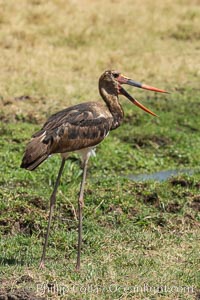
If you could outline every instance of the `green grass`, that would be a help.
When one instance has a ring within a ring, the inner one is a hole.
[[[25,171],[19,168],[25,141],[38,128],[37,124],[19,121],[1,125],[1,175],[1,210],[0,221],[1,229],[0,260],[2,279],[2,286],[7,286],[11,281],[13,287],[18,289],[27,288],[42,294],[46,291],[51,299],[62,299],[61,295],[67,292],[69,299],[97,299],[142,298],[157,299],[164,297],[168,299],[193,299],[199,288],[199,247],[200,197],[199,193],[200,175],[198,164],[200,157],[198,150],[200,145],[199,132],[199,119],[194,108],[198,103],[199,93],[194,94],[188,108],[188,98],[191,92],[186,89],[181,97],[175,94],[170,96],[170,100],[159,98],[155,102],[150,101],[149,105],[161,113],[159,119],[153,118],[140,112],[136,115],[135,109],[129,105],[125,105],[126,116],[123,125],[109,136],[97,149],[97,157],[91,158],[85,195],[83,246],[82,255],[82,269],[80,274],[74,271],[77,245],[77,195],[81,178],[81,171],[78,161],[68,161],[59,188],[57,203],[47,254],[46,270],[37,270],[47,223],[48,209],[48,199],[54,184],[60,161],[59,156],[53,156],[35,172]],[[126,178],[128,174],[138,174],[170,169],[181,169],[183,168],[195,170],[192,176],[182,175],[164,182],[134,182]],[[144,291],[145,284],[149,287]],[[24,279],[24,274],[30,277]]]
[[[200,124],[199,111],[200,107],[199,72],[199,7],[195,1],[167,1],[163,2],[146,0],[142,3],[129,1],[62,1],[22,0],[20,6],[13,0],[0,3],[0,47],[1,51],[0,64],[1,69],[0,78],[1,85],[0,98],[0,173],[0,297],[8,292],[21,300],[29,292],[29,299],[36,299],[36,294],[47,299],[189,299],[199,299],[200,290],[199,255],[200,197]],[[169,90],[172,94],[164,95],[129,88],[129,92],[160,117],[155,118],[146,114],[125,100],[120,99],[126,113],[122,127],[110,133],[103,143],[97,147],[96,156],[90,159],[85,195],[83,230],[82,268],[80,273],[75,272],[77,244],[77,197],[82,173],[78,160],[71,159],[67,161],[58,191],[56,208],[53,220],[47,253],[46,269],[42,270],[38,268],[48,218],[49,198],[55,182],[60,162],[59,155],[51,157],[33,173],[19,168],[25,146],[33,133],[38,130],[50,114],[69,105],[98,98],[97,82],[100,74],[107,68],[118,69],[134,79]],[[194,171],[192,175],[183,174],[163,182],[152,181],[144,182],[135,182],[128,179],[128,175],[154,172],[174,169],[186,169]]]

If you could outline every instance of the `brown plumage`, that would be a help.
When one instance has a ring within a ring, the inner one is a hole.
[[[109,111],[105,110],[105,108],[101,103],[95,102],[89,102],[73,106],[63,110],[51,116],[44,125],[42,129],[33,135],[31,140],[27,146],[22,162],[21,167],[25,168],[29,170],[33,170],[40,164],[50,155],[54,153],[61,153],[70,152],[94,146],[101,142],[112,128],[113,119]]]
[[[21,167],[29,170],[33,170],[39,166],[43,161],[47,159],[49,155],[56,153],[61,153],[62,161],[54,189],[50,199],[50,209],[48,226],[41,260],[40,267],[44,266],[45,255],[53,210],[56,199],[56,194],[62,172],[64,167],[65,161],[71,151],[77,151],[81,154],[83,163],[83,178],[81,184],[79,198],[78,202],[79,220],[78,250],[76,270],[80,270],[80,256],[82,237],[82,219],[83,197],[84,187],[86,176],[87,164],[93,148],[103,140],[108,135],[109,131],[113,130],[120,126],[124,115],[123,110],[119,102],[118,96],[121,94],[125,96],[136,105],[147,112],[155,116],[155,114],[141,104],[129,94],[122,86],[122,84],[128,84],[137,87],[159,92],[164,92],[166,91],[139,83],[128,78],[116,71],[107,70],[103,73],[99,80],[99,92],[105,104],[97,102],[88,102],[69,107],[51,116],[44,125],[41,130],[35,133],[26,148]]]

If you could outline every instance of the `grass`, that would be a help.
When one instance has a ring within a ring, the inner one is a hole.
[[[0,114],[1,123],[0,132],[1,182],[0,195],[0,297],[9,293],[19,299],[40,299],[135,299],[199,299],[200,290],[199,279],[200,172],[199,165],[200,156],[199,85],[199,22],[200,9],[196,1],[142,1],[95,1],[85,0],[81,2],[56,0],[47,2],[41,0],[21,1],[20,6],[13,0],[0,3],[0,46],[1,50],[0,65],[1,69]],[[24,148],[31,135],[41,127],[42,122],[52,113],[69,105],[98,98],[97,81],[100,74],[107,68],[118,69],[134,79],[169,90],[171,95],[160,95],[130,88],[130,93],[159,115],[159,119],[149,116],[122,99],[125,112],[124,124],[97,147],[97,156],[90,159],[85,195],[83,248],[82,253],[82,269],[80,273],[75,272],[77,240],[77,195],[82,172],[78,161],[74,159],[67,161],[59,189],[47,255],[47,268],[37,271],[48,215],[48,200],[55,181],[60,162],[59,156],[53,156],[33,173],[19,168]],[[128,179],[128,175],[154,172],[171,169],[185,169],[194,170],[192,175],[183,174],[163,182],[152,181],[144,182],[135,182]]]

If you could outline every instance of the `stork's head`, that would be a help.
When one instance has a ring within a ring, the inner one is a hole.
[[[148,113],[153,115],[156,116],[156,114],[151,111],[140,103],[129,94],[122,86],[122,84],[127,84],[135,87],[163,93],[168,93],[164,90],[163,90],[150,86],[141,83],[133,80],[125,76],[119,72],[118,71],[110,70],[106,70],[101,76],[99,80],[99,87],[101,95],[102,93],[102,89],[106,94],[111,95],[119,96],[120,94],[123,95],[127,98],[133,103]]]

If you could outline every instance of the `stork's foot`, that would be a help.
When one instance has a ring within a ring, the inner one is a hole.
[[[80,259],[79,259],[76,264],[76,269],[75,270],[78,274],[80,272],[81,268],[80,269],[81,264],[80,263]]]
[[[43,261],[42,259],[39,265],[39,269],[44,269],[45,267],[44,259]]]
[[[75,271],[78,272],[80,272],[80,265],[77,264],[76,267]]]

